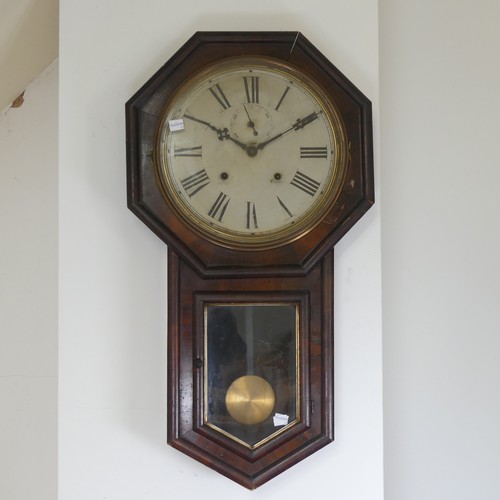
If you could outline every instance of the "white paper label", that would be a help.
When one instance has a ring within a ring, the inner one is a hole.
[[[173,120],[169,120],[169,127],[171,132],[177,131],[184,130],[184,123],[183,119],[177,119]]]
[[[287,425],[289,420],[289,416],[287,415],[276,413],[273,417],[273,422],[275,427],[278,426],[280,426]]]

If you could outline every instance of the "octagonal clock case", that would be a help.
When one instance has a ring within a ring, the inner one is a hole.
[[[333,247],[374,202],[371,102],[299,32],[197,32],[160,68],[126,104],[128,206],[168,247],[168,443],[247,488],[254,489],[333,440]]]

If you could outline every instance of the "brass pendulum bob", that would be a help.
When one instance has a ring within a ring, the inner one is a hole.
[[[226,394],[226,406],[231,417],[241,424],[252,425],[260,423],[266,419],[272,412],[275,404],[275,397],[274,392],[271,386],[266,380],[261,377],[253,375],[245,375],[235,380],[230,386]]]

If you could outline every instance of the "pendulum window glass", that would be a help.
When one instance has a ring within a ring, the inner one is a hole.
[[[296,303],[232,304],[209,304],[205,306],[205,334],[204,419],[206,424],[249,448],[256,448],[299,420],[299,371],[298,367],[299,307]]]

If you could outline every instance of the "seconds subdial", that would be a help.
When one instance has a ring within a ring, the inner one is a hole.
[[[236,109],[232,115],[230,122],[230,133],[232,137],[248,145],[254,145],[269,139],[273,125],[271,115],[266,109],[259,105],[254,103],[248,103],[242,105]]]

